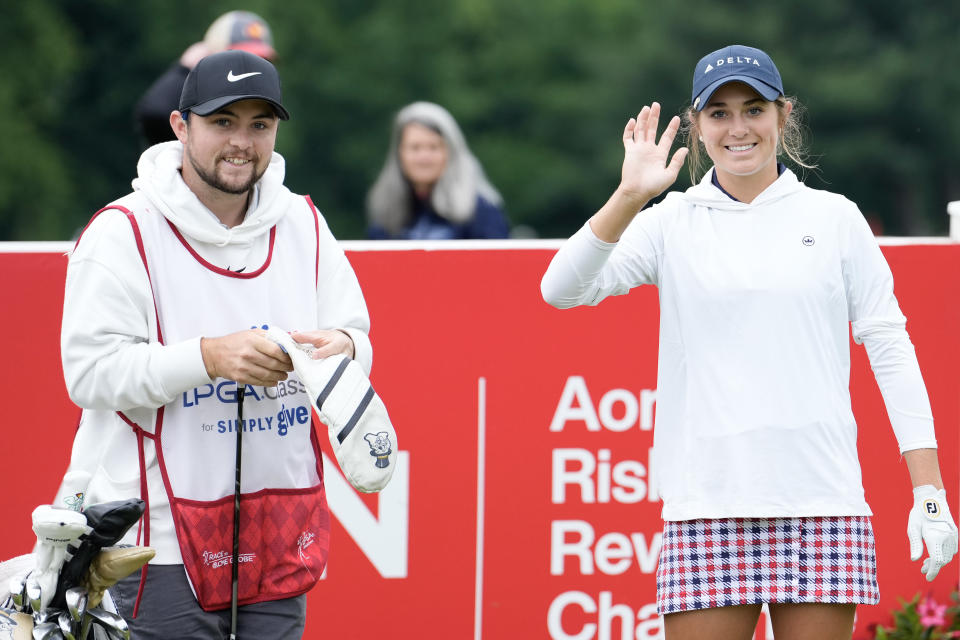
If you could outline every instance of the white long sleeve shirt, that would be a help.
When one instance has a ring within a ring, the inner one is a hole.
[[[177,343],[162,344],[158,341],[151,287],[128,220],[121,211],[111,210],[100,213],[84,232],[68,263],[61,337],[61,352],[65,380],[71,399],[84,410],[73,447],[71,462],[54,505],[82,490],[87,504],[139,496],[138,446],[131,428],[116,415],[118,409],[147,430],[153,429],[155,409],[173,401],[185,392],[211,382],[202,360],[199,335]],[[284,161],[276,153],[260,183],[242,224],[227,230],[184,184],[179,172],[183,152],[179,141],[152,146],[141,156],[133,193],[117,202],[130,207],[146,207],[174,224],[194,251],[214,266],[236,270],[262,265],[268,253],[270,229],[294,206],[304,206],[303,199],[283,187]],[[286,329],[343,329],[354,340],[355,358],[369,374],[372,361],[368,313],[356,276],[321,216],[319,220],[319,263],[304,264],[305,269],[317,268],[317,315],[315,327],[282,327]],[[156,564],[172,564],[181,562],[170,510],[152,442],[147,441],[145,451],[150,499],[151,545],[157,549]],[[138,528],[134,527],[123,542],[132,543]]]
[[[856,342],[865,345],[901,450],[937,447],[928,397],[893,289],[891,272],[858,208],[842,196],[807,188],[788,170],[750,204],[734,201],[711,183],[712,169],[700,183],[638,214],[617,244],[602,242],[587,224],[558,251],[542,280],[543,299],[559,308],[594,304],[645,283],[659,287],[660,321],[657,412],[654,439],[654,458],[665,520],[730,517],[774,517],[871,515],[864,497],[856,445],[857,431],[849,396],[849,322]]]

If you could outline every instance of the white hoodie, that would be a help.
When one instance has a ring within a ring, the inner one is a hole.
[[[59,507],[75,493],[84,491],[86,504],[140,496],[137,442],[130,427],[115,414],[123,410],[136,424],[152,429],[155,410],[192,388],[211,382],[200,354],[200,335],[175,344],[158,343],[151,288],[135,242],[132,227],[122,212],[110,209],[97,216],[83,233],[68,263],[61,337],[61,350],[65,381],[72,400],[84,410],[74,443],[70,466],[54,503]],[[243,223],[231,229],[225,228],[184,183],[179,172],[183,153],[180,142],[167,142],[146,149],[138,164],[138,176],[133,182],[134,192],[114,203],[131,210],[159,212],[175,225],[193,249],[205,260],[221,268],[257,267],[263,263],[269,248],[269,230],[293,207],[304,207],[303,197],[293,194],[284,185],[284,160],[275,152],[263,177],[258,183]],[[368,314],[357,279],[344,254],[320,216],[320,256],[317,281],[318,313],[316,328],[345,330],[355,342],[355,358],[369,374],[372,361]],[[146,457],[151,523],[151,545],[157,549],[156,564],[172,564],[181,562],[167,499],[151,441],[147,440]],[[137,532],[134,527],[123,542],[133,543]]]
[[[734,201],[711,183],[712,171],[684,193],[670,193],[663,202],[639,213],[616,244],[604,243],[586,225],[556,254],[541,283],[544,300],[559,308],[597,304],[606,296],[623,294],[636,285],[653,284],[659,288],[660,320],[657,409],[654,454],[664,519],[871,515],[864,498],[856,445],[856,426],[850,405],[848,323],[852,321],[854,340],[866,345],[901,451],[936,446],[929,400],[893,289],[892,275],[862,215],[853,203],[838,195],[808,188],[787,170],[750,204]]]

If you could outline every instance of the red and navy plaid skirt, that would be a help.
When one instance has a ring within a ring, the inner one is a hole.
[[[666,522],[657,573],[658,610],[661,615],[705,608],[762,603],[809,602],[876,604],[879,600],[873,530],[867,516],[754,519],[707,519]]]

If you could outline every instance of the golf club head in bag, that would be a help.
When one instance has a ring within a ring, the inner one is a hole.
[[[80,623],[87,609],[88,603],[88,594],[86,589],[82,587],[73,587],[66,590],[65,596],[66,608],[67,611],[75,623]]]
[[[67,604],[67,610],[48,608],[30,614],[0,606],[0,640],[27,640],[41,638],[52,640],[128,640],[132,637],[127,623],[117,612],[115,604],[108,594],[105,594],[99,607],[87,607],[87,591],[85,587],[75,587],[67,590],[65,597]]]
[[[31,633],[33,640],[64,640],[64,638],[57,623],[52,621],[48,621],[35,624]]]
[[[65,640],[75,640],[76,635],[74,622],[72,616],[68,613],[64,611],[58,615],[56,621]]]
[[[110,639],[129,640],[131,636],[129,628],[125,620],[118,614],[99,608],[92,608],[88,610],[84,621],[85,625],[81,626],[81,635],[83,635],[85,629],[93,629],[95,638],[105,637]],[[98,629],[103,633],[97,634]]]
[[[26,591],[27,601],[32,612],[38,612],[42,609],[41,605],[42,589],[38,581],[32,572],[26,576]]]
[[[352,359],[341,354],[321,359],[313,359],[308,352],[313,349],[311,345],[302,345],[294,341],[288,333],[276,327],[268,327],[266,336],[278,344],[290,355],[295,372],[304,385],[320,420],[327,426],[330,442],[342,472],[353,487],[362,492],[376,492],[382,490],[392,477],[396,464],[398,446],[396,433],[382,401],[375,392],[362,367]]]

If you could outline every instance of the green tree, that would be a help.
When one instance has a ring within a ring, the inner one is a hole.
[[[821,168],[805,176],[810,185],[844,193],[889,235],[934,234],[946,231],[945,202],[960,198],[960,173],[954,149],[960,142],[960,123],[949,114],[960,97],[960,79],[947,65],[956,59],[960,2],[936,0],[917,5],[897,0],[809,0],[803,3],[663,2],[649,0],[289,0],[279,4],[260,0],[244,4],[267,19],[274,31],[285,97],[294,119],[282,125],[277,149],[287,158],[287,183],[293,190],[311,194],[340,239],[364,236],[364,195],[383,162],[393,113],[412,100],[434,100],[452,111],[495,185],[502,191],[512,224],[530,226],[543,237],[567,236],[604,202],[619,180],[622,128],[628,118],[653,99],[662,102],[666,113],[679,113],[689,102],[692,67],[702,54],[735,41],[764,48],[777,60],[787,89],[809,108],[810,147]],[[0,151],[0,240],[69,238],[95,210],[129,190],[141,145],[131,116],[134,104],[151,82],[205,31],[211,20],[236,5],[162,0],[41,0],[11,5],[0,28],[9,77],[0,87],[0,103],[15,121]],[[689,185],[685,174],[674,188]]]
[[[64,237],[66,228],[63,224],[65,208],[73,191],[70,161],[57,134],[63,121],[69,117],[71,107],[63,90],[65,83],[78,67],[75,33],[55,4],[47,0],[38,0],[30,3],[13,3],[4,9],[4,17],[0,24],[0,40],[3,44],[4,79],[0,84],[0,112],[5,114],[6,127],[0,153],[0,239],[32,239]]]

